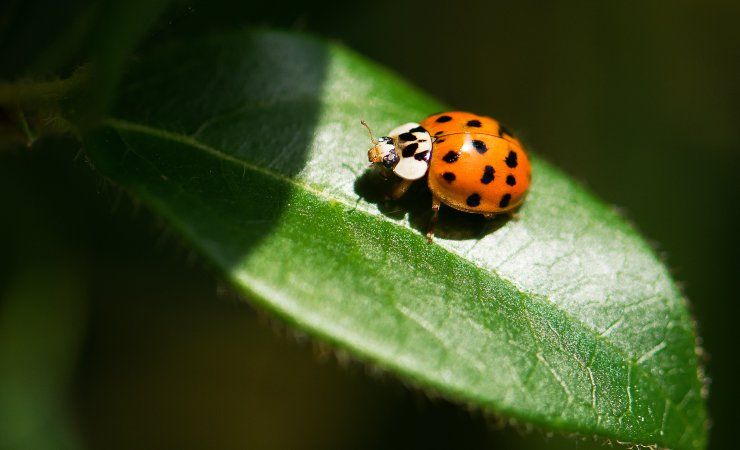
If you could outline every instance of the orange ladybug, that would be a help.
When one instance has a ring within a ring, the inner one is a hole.
[[[395,198],[402,196],[413,182],[425,176],[433,197],[432,204],[433,214],[427,234],[431,239],[441,203],[465,212],[481,214],[489,218],[501,213],[509,213],[523,202],[531,180],[531,167],[526,153],[518,139],[494,118],[458,111],[433,114],[420,123],[407,123],[392,130],[388,135],[376,140],[365,122],[361,122],[368,130],[374,146],[367,152],[370,163],[380,164],[391,170],[402,179],[390,197]]]

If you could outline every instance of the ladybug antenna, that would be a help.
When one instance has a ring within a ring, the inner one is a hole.
[[[374,137],[372,132],[370,128],[364,120],[361,120],[360,122],[367,130],[372,143],[374,144],[372,145],[376,145],[379,143],[378,142]]]

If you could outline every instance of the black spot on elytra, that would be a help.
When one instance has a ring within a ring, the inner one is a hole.
[[[452,117],[445,115],[438,117],[436,120],[437,123],[443,123],[448,122],[452,120]]]
[[[478,120],[469,120],[466,125],[469,127],[476,127],[478,128],[482,126],[481,122]]]
[[[495,171],[493,167],[489,165],[487,165],[484,169],[483,175],[481,179],[481,183],[486,184],[487,184],[491,183],[494,179],[494,175]]]
[[[503,138],[504,135],[509,135],[507,136],[513,137],[513,135],[509,129],[505,126],[502,124],[500,124],[499,127],[499,136]]]
[[[506,183],[507,185],[512,186],[516,185],[516,179],[514,176],[514,175],[509,174],[508,176],[507,174]]]
[[[423,151],[414,155],[414,159],[418,160],[419,161],[425,161],[429,153],[429,151]]]
[[[481,154],[484,154],[488,149],[486,145],[483,141],[479,140],[473,140],[472,143],[473,147]]]
[[[480,205],[481,197],[478,193],[474,193],[467,197],[466,202],[468,206],[472,207],[476,207]]]
[[[513,168],[517,167],[518,163],[517,158],[517,153],[512,150],[511,149],[505,159],[505,163],[506,163],[508,167]]]
[[[504,194],[501,199],[499,205],[502,208],[504,208],[508,206],[511,199],[511,194],[507,193],[508,194]]]
[[[415,141],[417,138],[414,134],[410,132],[406,132],[399,135],[398,137],[400,141],[405,142],[411,141]]]
[[[442,178],[448,182],[451,183],[456,179],[456,175],[454,173],[450,172],[445,172],[444,174],[443,172]]]
[[[458,153],[454,151],[450,151],[442,158],[445,162],[449,163],[453,163],[457,161],[459,157]]]
[[[428,131],[421,126],[418,126],[408,131],[411,133],[424,132],[426,132]]]
[[[440,130],[436,132],[435,131],[435,136],[438,136],[444,133],[444,130]]]
[[[403,149],[402,154],[403,157],[409,157],[413,156],[418,147],[418,143],[413,143],[408,145]]]

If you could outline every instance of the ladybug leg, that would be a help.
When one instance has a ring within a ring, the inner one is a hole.
[[[486,213],[488,214],[483,214],[484,218],[488,220],[494,219],[496,217],[496,213]]]
[[[403,179],[400,183],[396,185],[391,194],[387,196],[387,199],[394,200],[398,199],[405,194],[413,182],[413,180],[407,180]]]
[[[510,219],[515,220],[515,221],[520,219],[521,216],[520,215],[518,212],[508,212]]]
[[[428,226],[426,235],[429,242],[431,243],[433,239],[434,235],[434,229],[439,216],[439,212],[441,205],[441,200],[433,195],[432,204],[432,209],[433,213]]]

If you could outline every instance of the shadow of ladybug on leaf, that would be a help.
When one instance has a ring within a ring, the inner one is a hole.
[[[431,193],[425,182],[414,183],[402,197],[396,200],[389,198],[400,181],[391,173],[380,167],[375,166],[367,169],[355,180],[354,187],[355,193],[364,200],[377,206],[380,212],[387,217],[398,220],[408,217],[408,224],[422,235],[426,234],[432,217],[432,198]],[[443,207],[439,215],[439,219],[435,227],[435,238],[454,240],[476,240],[480,239],[504,226],[510,219],[509,214],[503,214],[491,219],[485,219],[482,215],[465,213],[449,207]]]

